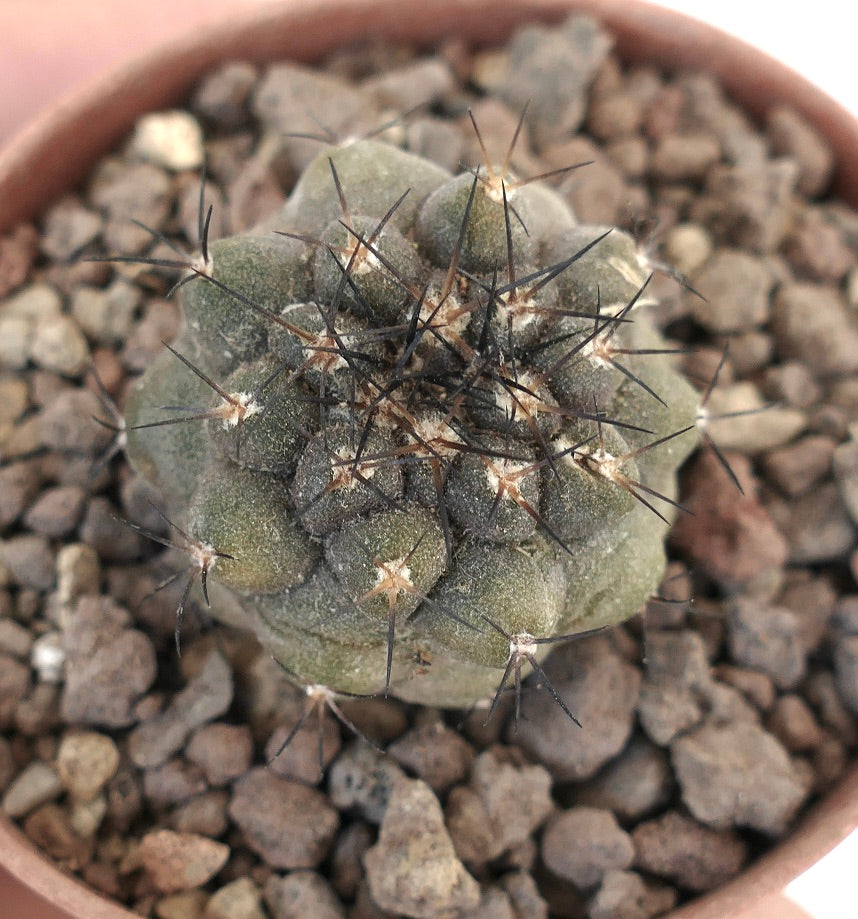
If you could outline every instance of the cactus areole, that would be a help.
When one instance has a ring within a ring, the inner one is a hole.
[[[333,693],[391,693],[406,700],[437,706],[467,707],[542,658],[553,640],[622,621],[635,613],[656,588],[664,568],[664,537],[674,510],[676,470],[695,444],[696,394],[673,368],[668,348],[647,316],[647,266],[630,237],[615,229],[579,225],[563,199],[544,182],[523,182],[492,167],[453,176],[429,161],[374,139],[324,150],[305,170],[276,221],[277,231],[203,242],[201,256],[188,264],[182,290],[183,332],[136,383],[126,405],[127,454],[135,469],[158,489],[203,581],[227,587],[259,638],[299,685],[328,687]]]

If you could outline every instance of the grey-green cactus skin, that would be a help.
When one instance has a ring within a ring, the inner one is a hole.
[[[508,191],[490,176],[450,175],[436,165],[384,143],[368,140],[325,151],[306,169],[276,223],[291,235],[240,236],[211,243],[205,268],[181,288],[185,326],[179,338],[137,382],[126,404],[127,454],[135,469],[161,491],[169,515],[203,546],[232,557],[214,559],[209,576],[232,593],[259,637],[297,682],[353,693],[390,692],[410,702],[465,707],[497,688],[518,637],[551,638],[624,621],[656,590],[665,562],[663,545],[679,466],[695,444],[696,396],[663,353],[665,343],[645,315],[645,269],[629,236],[578,224],[559,195],[539,183]],[[535,645],[537,660],[551,647]],[[214,391],[204,374],[233,400]]]

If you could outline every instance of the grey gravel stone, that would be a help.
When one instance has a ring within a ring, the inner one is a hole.
[[[843,702],[854,714],[858,715],[858,635],[850,635],[840,638],[836,645],[834,654],[836,681],[837,688]]]
[[[475,909],[480,899],[479,886],[458,858],[444,824],[440,804],[429,786],[421,781],[400,777],[394,784],[389,803],[381,824],[378,843],[365,853],[364,862],[372,898],[381,908],[419,919],[429,919],[447,911]],[[414,829],[419,824],[419,834],[415,836]]]
[[[635,736],[621,754],[595,777],[574,787],[572,793],[576,804],[610,810],[614,812],[622,822],[637,820],[667,803],[673,787],[673,779],[668,759],[664,751],[643,737]]]
[[[221,716],[228,710],[233,698],[233,681],[231,668],[219,651],[213,649],[206,656],[200,670],[174,698],[165,712],[140,724],[129,736],[128,749],[132,761],[141,768],[150,768],[164,764],[171,755],[183,747],[187,738],[194,729]]]
[[[12,463],[0,469],[0,531],[4,530],[18,518],[28,506],[38,492],[40,484],[40,480],[37,467],[33,463],[24,461]]]
[[[252,91],[258,78],[257,68],[252,63],[245,61],[236,61],[226,63],[204,77],[195,91],[192,100],[192,108],[206,120],[225,130],[232,130],[244,124],[249,119],[249,103]]]
[[[292,63],[279,63],[268,68],[255,90],[252,105],[253,111],[267,130],[279,135],[294,133],[320,134],[320,124],[335,137],[343,139],[367,133],[382,124],[383,120],[371,98],[351,84],[328,73],[321,73]],[[287,137],[282,140],[283,149],[296,172],[301,172],[318,153],[319,143],[297,137]]]
[[[548,817],[554,807],[550,796],[551,778],[543,766],[526,764],[515,749],[493,747],[478,756],[474,762],[468,787],[458,786],[451,795],[446,814],[448,828],[459,856],[469,865],[482,865],[528,839],[533,831]]]
[[[822,435],[810,434],[786,446],[767,451],[760,458],[761,465],[768,479],[790,497],[798,497],[824,478],[831,470],[836,443],[832,438]],[[842,492],[843,484],[839,482]]]
[[[346,911],[329,884],[321,875],[311,871],[299,870],[285,876],[274,874],[265,882],[264,897],[273,919],[304,919],[311,916],[315,919],[346,919]]]
[[[692,631],[649,631],[646,638],[646,670],[638,705],[639,718],[644,729],[654,742],[664,747],[679,733],[700,722],[707,711],[707,699],[711,686],[710,668],[704,644],[700,636]]]
[[[0,562],[7,570],[12,581],[23,587],[31,588],[41,593],[50,589],[54,582],[54,555],[49,541],[42,535],[23,533],[0,541]]]
[[[772,277],[762,260],[739,250],[721,248],[714,252],[702,269],[693,276],[692,285],[705,299],[686,294],[693,317],[712,333],[725,333],[748,329],[761,325],[767,320],[769,312],[769,296],[772,286]]]
[[[385,812],[394,783],[403,773],[397,765],[358,738],[345,748],[330,770],[328,781],[328,789],[331,801],[339,810],[354,810],[371,823],[380,823]]]
[[[584,16],[571,17],[559,30],[539,25],[529,25],[518,31],[510,43],[504,71],[498,88],[501,95],[515,111],[519,111],[530,101],[529,116],[536,144],[542,146],[575,133],[585,117],[587,88],[610,49],[611,39],[592,18]]]
[[[578,806],[562,812],[550,819],[544,831],[541,850],[543,861],[552,872],[583,889],[597,886],[606,871],[612,868],[626,869],[632,864],[634,853],[631,837],[619,827],[613,814],[607,810]]]
[[[858,524],[858,440],[853,439],[837,447],[833,452],[833,469],[835,478],[840,494],[851,519],[854,523]]]
[[[49,209],[45,217],[42,236],[39,241],[40,248],[44,254],[59,261],[65,261],[79,252],[98,236],[102,223],[98,214],[88,209],[74,196],[66,196]]]
[[[858,371],[858,328],[854,319],[848,312],[842,296],[835,288],[800,282],[781,285],[775,295],[772,319],[772,330],[780,357],[797,359],[812,368],[821,377],[841,375]]]
[[[521,707],[522,714],[515,740],[548,768],[556,781],[580,780],[591,776],[622,749],[631,734],[641,679],[638,669],[621,659],[604,636],[593,636],[569,644],[557,650],[547,661],[544,668],[556,689],[583,726],[583,734],[570,721],[558,705],[552,704],[540,692],[523,695]]]
[[[421,58],[400,68],[396,68],[370,78],[361,85],[361,89],[371,97],[380,108],[388,108],[398,112],[407,112],[419,107],[438,104],[455,89],[455,82],[451,69],[446,62],[438,58]]]
[[[728,628],[730,651],[735,661],[752,669],[758,669],[768,674],[778,688],[783,690],[794,688],[804,675],[806,667],[805,648],[801,639],[799,617],[790,610],[767,605],[751,598],[739,598],[729,611]]]
[[[63,643],[67,657],[66,676],[61,702],[62,714],[67,721],[111,727],[125,727],[135,722],[134,707],[137,701],[150,687],[156,676],[155,652],[150,641],[142,632],[129,628],[131,617],[125,610],[106,597],[83,596],[68,612],[63,623]]]
[[[777,105],[768,111],[766,118],[766,131],[774,153],[793,157],[798,162],[799,172],[796,189],[802,194],[813,197],[824,191],[830,180],[834,165],[834,155],[828,143],[810,123],[793,109],[785,105]]]
[[[327,856],[339,822],[338,814],[330,805],[324,795],[312,788],[275,776],[263,767],[257,767],[250,770],[236,782],[228,810],[231,818],[242,831],[246,844],[274,868],[315,868]]]
[[[710,721],[673,741],[671,748],[672,760],[682,792],[683,801],[696,818],[713,829],[726,829],[733,825],[750,828],[774,837],[783,834],[810,791],[810,777],[795,765],[775,738],[756,724],[740,721],[724,724]]]
[[[635,872],[616,869],[609,869],[605,874],[599,889],[588,904],[587,911],[588,919],[650,919],[655,916],[661,916],[675,905],[677,897],[676,891],[671,888],[648,883]]]
[[[22,817],[44,804],[59,797],[64,789],[57,771],[49,764],[36,760],[23,769],[9,785],[2,799],[2,807],[8,816],[14,818]]]

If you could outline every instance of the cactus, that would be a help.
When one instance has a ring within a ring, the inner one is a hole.
[[[555,640],[625,620],[653,593],[664,569],[663,538],[676,506],[676,470],[695,444],[696,395],[672,366],[669,350],[647,316],[647,267],[629,236],[614,228],[580,226],[560,196],[543,181],[521,181],[492,166],[453,177],[435,164],[377,140],[362,140],[322,152],[300,177],[277,222],[280,232],[207,241],[204,227],[200,256],[182,264],[183,331],[133,387],[126,404],[127,455],[135,469],[160,491],[177,532],[206,591],[216,583],[297,683],[339,694],[392,693],[406,701],[462,708],[520,678],[523,664],[537,670]]]

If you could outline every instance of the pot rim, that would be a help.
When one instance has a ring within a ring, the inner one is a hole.
[[[287,3],[237,13],[227,22],[202,29],[162,45],[65,97],[24,129],[0,153],[0,234],[35,216],[54,198],[78,184],[98,158],[116,144],[143,112],[170,106],[187,93],[202,73],[223,59],[243,58],[261,63],[280,58],[312,63],[358,36],[380,36],[431,45],[453,32],[485,45],[500,43],[517,25],[530,20],[558,21],[574,10],[595,14],[617,38],[616,48],[623,60],[656,63],[665,70],[700,69],[702,61],[749,113],[759,118],[769,106],[787,102],[820,130],[834,149],[837,165],[832,191],[858,208],[858,119],[816,87],[783,64],[733,36],[677,12],[636,0],[463,0],[424,0],[404,17],[399,0],[291,0]],[[829,794],[812,807],[788,837],[733,880],[669,914],[674,919],[717,919],[744,916],[750,904],[784,887],[858,827],[858,768],[856,764]],[[133,914],[60,871],[43,854],[0,812],[0,853],[8,873],[66,914],[94,919],[136,919]]]

